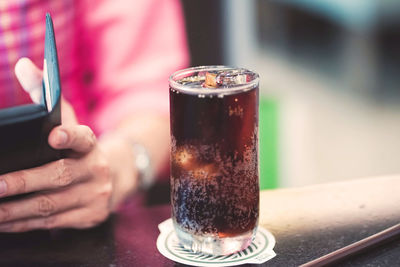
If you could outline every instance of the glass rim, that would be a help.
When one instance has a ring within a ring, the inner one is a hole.
[[[226,95],[238,93],[248,91],[255,88],[259,85],[259,74],[251,70],[246,68],[232,67],[224,65],[202,65],[204,66],[199,66],[182,69],[177,71],[170,75],[169,80],[169,86],[173,89],[178,90],[179,92],[191,94],[212,95]],[[188,74],[195,72],[206,71],[227,70],[230,69],[240,69],[248,71],[254,74],[254,79],[246,84],[233,85],[229,87],[217,88],[219,89],[211,88],[204,88],[202,87],[196,88],[181,84],[175,81],[174,78],[179,75],[183,75]]]

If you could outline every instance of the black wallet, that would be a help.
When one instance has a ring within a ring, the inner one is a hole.
[[[46,13],[46,23],[42,91],[43,89],[41,104],[29,104],[2,109],[0,109],[0,174],[35,167],[61,158],[61,152],[50,147],[48,143],[48,137],[51,130],[56,126],[61,124],[61,90],[58,63],[54,31],[52,20],[50,15]]]

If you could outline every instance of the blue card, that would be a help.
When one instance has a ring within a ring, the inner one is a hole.
[[[58,60],[55,39],[53,23],[51,17],[48,12],[46,15],[46,21],[45,44],[44,53],[43,76],[43,89],[44,103],[46,106],[48,111],[52,110],[60,99],[61,90]]]

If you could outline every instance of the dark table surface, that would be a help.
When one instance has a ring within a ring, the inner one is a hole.
[[[261,192],[260,224],[270,230],[275,236],[277,242],[275,247],[276,257],[264,264],[264,266],[296,266],[354,242],[400,222],[400,176],[393,176],[356,180],[347,182],[287,189],[265,191]],[[139,194],[132,198],[119,211],[100,226],[87,230],[72,230],[38,231],[20,234],[0,234],[0,266],[109,266],[182,266],[163,257],[156,249],[156,240],[159,233],[156,225],[170,217],[170,207],[165,203],[168,199],[168,187],[158,187],[145,194]],[[339,266],[400,266],[400,239],[397,238],[379,247],[370,250],[341,262]]]

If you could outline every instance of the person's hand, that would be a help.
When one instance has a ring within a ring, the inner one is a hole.
[[[18,80],[25,91],[29,94],[31,98],[34,103],[40,103],[42,96],[42,84],[43,74],[41,70],[28,58],[24,57],[19,59],[15,66],[15,73]],[[71,105],[61,96],[61,105],[62,113],[61,111],[62,121],[62,125],[74,125],[78,124],[74,111]]]
[[[67,158],[55,161],[39,167],[0,175],[0,198],[33,192],[34,193],[17,200],[0,202],[0,232],[19,232],[37,229],[46,229],[70,227],[75,228],[84,228],[91,227],[105,220],[110,213],[113,187],[108,160],[99,147],[95,136],[89,127],[77,124],[72,108],[64,100],[62,104],[63,124],[53,129],[49,135],[48,142],[54,149],[64,149],[68,151]],[[21,59],[16,66],[16,74],[22,85],[31,95],[34,101],[38,91],[36,87],[41,86],[42,73],[27,59]]]

